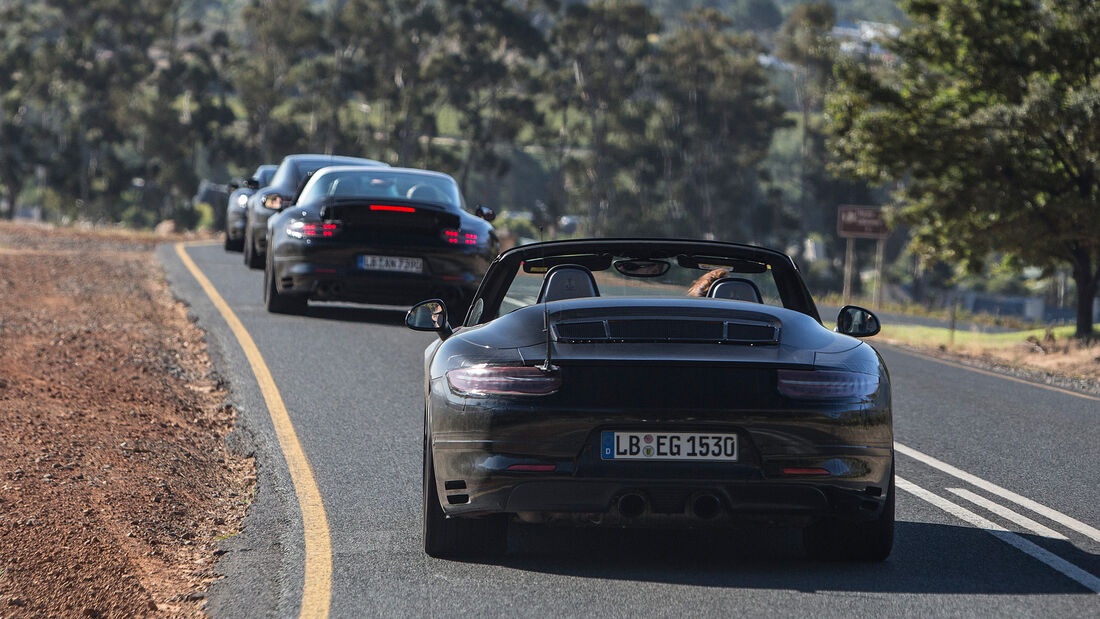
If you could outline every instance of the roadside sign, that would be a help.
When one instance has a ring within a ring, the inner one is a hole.
[[[843,238],[859,238],[884,239],[890,235],[880,207],[845,205],[839,205],[838,210],[837,230],[839,236]]]

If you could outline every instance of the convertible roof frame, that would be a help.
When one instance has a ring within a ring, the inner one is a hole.
[[[614,251],[630,257],[652,257],[645,251],[664,246],[674,247],[675,251],[666,256],[670,258],[680,254],[720,256],[732,253],[739,258],[761,261],[771,265],[776,279],[784,281],[797,298],[783,299],[785,306],[795,308],[821,322],[816,306],[792,258],[784,252],[753,245],[707,240],[661,238],[586,238],[543,242],[515,247],[500,254],[489,266],[476,297],[494,300],[493,305],[498,305],[504,291],[494,289],[496,277],[491,277],[496,270],[509,267],[513,273],[524,260],[572,253],[581,254]]]

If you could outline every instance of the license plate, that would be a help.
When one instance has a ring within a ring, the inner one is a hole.
[[[601,459],[608,460],[722,461],[731,462],[738,460],[738,443],[736,434],[677,432],[617,432],[607,431],[601,433]]]
[[[363,270],[368,270],[411,273],[421,273],[423,270],[423,260],[418,258],[387,256],[367,255],[360,255],[358,262],[359,268]]]

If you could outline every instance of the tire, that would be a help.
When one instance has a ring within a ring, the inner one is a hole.
[[[264,268],[264,256],[258,253],[253,242],[250,242],[246,237],[245,246],[245,264],[251,269],[259,269]]]
[[[230,238],[228,234],[226,234],[224,242],[224,247],[225,251],[230,252],[238,252],[242,251],[243,247],[243,241],[239,239],[234,240]]]
[[[895,506],[895,488],[893,468],[892,469],[885,504],[879,517],[873,521],[853,523],[831,519],[823,520],[807,527],[803,531],[803,545],[808,554],[815,559],[841,561],[882,562],[891,554],[894,538]]]
[[[308,306],[308,298],[303,295],[292,295],[280,294],[276,288],[272,264],[267,264],[264,271],[264,301],[266,309],[272,313],[298,315],[305,314]]]
[[[438,495],[431,451],[427,437],[425,437],[424,453],[423,526],[423,539],[425,552],[434,558],[459,558],[502,555],[506,550],[507,542],[507,517],[502,514],[473,519],[447,518],[442,509]]]
[[[243,236],[242,245],[243,261],[245,265],[249,267],[252,260],[251,253],[252,246],[251,248],[250,236],[247,231],[247,226],[246,231]]]

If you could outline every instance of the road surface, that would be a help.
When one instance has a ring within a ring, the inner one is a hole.
[[[404,309],[345,305],[311,305],[308,316],[269,315],[262,306],[262,272],[248,270],[219,244],[164,247],[157,251],[173,287],[208,333],[217,368],[229,383],[242,427],[235,440],[258,455],[260,487],[241,534],[227,541],[218,569],[227,576],[210,590],[208,609],[214,617],[292,616],[327,612],[333,616],[716,616],[778,614],[786,616],[950,615],[1100,617],[1100,399],[979,371],[879,346],[893,376],[898,485],[896,547],[887,563],[869,565],[815,562],[803,556],[797,531],[765,529],[736,532],[717,540],[705,534],[556,529],[512,525],[507,556],[486,563],[437,560],[423,554],[420,536],[421,494],[422,352],[435,335],[412,332],[403,327]],[[291,474],[294,460],[270,405],[271,385],[263,388],[239,338],[185,262],[191,262],[247,333],[270,375],[310,475]],[[302,500],[305,480],[314,484],[321,505]],[[315,543],[323,529],[328,547]]]

